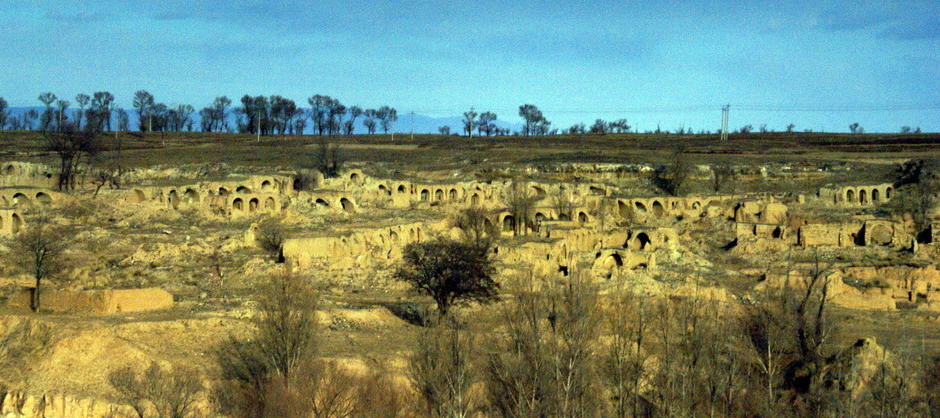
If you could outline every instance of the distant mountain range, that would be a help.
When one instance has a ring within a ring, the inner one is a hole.
[[[434,117],[420,114],[400,113],[393,127],[395,133],[408,133],[413,132],[418,134],[439,133],[439,127],[450,126],[452,134],[463,134],[463,128],[462,117],[457,116],[449,117]],[[44,107],[39,106],[35,107],[12,107],[8,109],[12,117],[20,117],[30,110],[35,110],[40,113],[44,111]],[[496,124],[499,128],[514,131],[520,131],[523,124],[496,120]],[[138,118],[136,110],[127,109],[130,119],[130,130],[138,130],[137,122]],[[359,117],[356,123],[356,133],[366,133],[368,129],[362,124],[363,118]],[[199,130],[200,118],[197,112],[191,115],[193,121],[193,131]],[[229,120],[229,126],[235,126],[235,115],[230,111]],[[304,133],[313,133],[312,123],[308,123]],[[70,109],[66,112],[71,116],[76,109]],[[116,120],[112,117],[112,126],[116,125]],[[379,126],[376,132],[382,132]]]

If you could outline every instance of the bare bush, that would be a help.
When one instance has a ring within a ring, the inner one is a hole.
[[[111,162],[105,166],[94,170],[92,174],[92,183],[95,187],[94,195],[97,196],[101,188],[107,186],[111,189],[121,189],[125,182],[125,177],[129,170],[119,163],[115,162]]]
[[[498,236],[499,230],[489,221],[490,211],[477,207],[471,207],[461,211],[454,222],[454,226],[460,229],[466,242],[477,246],[489,248],[494,238]]]
[[[673,152],[670,163],[657,168],[653,175],[653,183],[664,191],[673,196],[679,196],[684,192],[684,188],[691,174],[692,167],[685,154],[685,149],[680,147]]]
[[[41,355],[45,349],[51,345],[55,339],[55,334],[51,326],[32,320],[26,320],[9,325],[0,339],[0,370],[5,370],[6,376],[29,375],[28,370],[35,364],[33,360]],[[0,379],[0,385],[7,383]]]
[[[218,350],[217,354],[225,382],[215,399],[222,409],[235,413],[240,412],[249,415],[265,410],[265,397],[270,383],[276,378],[288,386],[292,381],[290,376],[302,365],[316,354],[319,327],[316,316],[318,295],[306,278],[293,275],[285,271],[274,275],[262,289],[258,301],[258,312],[255,322],[255,331],[251,342],[247,342],[231,339]]]
[[[148,368],[139,372],[129,365],[112,372],[109,376],[109,382],[118,395],[120,401],[131,406],[140,418],[151,416],[178,418],[195,416],[200,412],[195,406],[199,393],[203,391],[204,387],[198,372],[194,369],[178,365],[171,370],[163,368],[153,361]]]
[[[507,329],[507,334],[495,342],[494,352],[489,355],[486,368],[487,400],[493,413],[502,416],[560,416],[564,417],[595,416],[601,412],[595,365],[594,350],[598,334],[598,316],[596,312],[596,290],[573,275],[571,281],[555,286],[549,291],[536,291],[531,287],[521,289],[515,294],[516,298],[503,312],[503,324]]]
[[[923,366],[924,373],[922,379],[922,387],[925,392],[926,396],[925,402],[927,403],[928,412],[932,417],[940,416],[940,356],[932,356],[924,359]]]
[[[426,330],[418,341],[418,347],[409,359],[409,376],[413,386],[424,401],[427,413],[434,417],[469,417],[474,407],[470,389],[476,377],[473,361],[473,352],[474,342],[472,337],[467,331],[461,331],[456,320],[450,319],[432,329]]]
[[[301,366],[289,379],[280,377],[272,379],[266,392],[265,407],[262,415],[272,417],[300,417],[304,416],[321,417],[396,417],[406,410],[407,398],[384,373],[368,373],[363,375],[347,370],[339,363],[328,361],[310,361]]]
[[[731,164],[725,161],[714,164],[711,168],[711,184],[712,188],[715,193],[721,192],[729,183],[733,183],[734,179],[734,172]]]
[[[551,201],[552,207],[555,211],[558,220],[571,220],[573,216],[573,212],[575,207],[575,203],[573,198],[569,192],[563,188],[559,188],[558,192],[551,197]]]
[[[331,138],[327,136],[320,136],[318,139],[318,152],[316,156],[316,167],[325,177],[329,178],[338,177],[345,160],[341,154],[339,146],[330,142]]]
[[[602,362],[603,376],[611,394],[612,411],[616,417],[645,416],[652,414],[642,396],[641,384],[649,378],[646,363],[649,356],[649,321],[650,313],[646,303],[633,294],[622,289],[613,295],[610,303],[605,311],[611,337],[611,341]]]
[[[919,377],[923,375],[922,365],[916,355],[912,355],[905,358],[890,356],[887,350],[882,350],[880,359],[873,377],[858,400],[860,404],[857,412],[863,415],[876,417],[929,416],[928,403],[924,402],[929,393],[917,393],[927,388],[918,388],[919,382]]]
[[[268,253],[272,258],[279,259],[284,242],[288,238],[286,229],[278,218],[267,218],[258,225],[256,239],[261,249]]]
[[[310,191],[319,186],[317,176],[309,171],[305,170],[297,170],[293,176],[293,189],[296,191]]]
[[[537,202],[544,198],[526,189],[524,183],[513,181],[504,191],[501,197],[502,203],[506,208],[514,221],[512,225],[514,235],[525,235],[529,229],[536,229],[537,226],[532,218],[532,213]]]

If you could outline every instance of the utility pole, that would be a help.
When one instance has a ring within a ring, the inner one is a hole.
[[[410,133],[411,141],[414,141],[414,111],[411,111],[410,114],[411,118],[410,119],[410,125],[411,125],[410,129]]]
[[[721,141],[728,141],[728,131],[729,119],[730,103],[722,107],[721,132]]]
[[[256,129],[257,137],[256,142],[260,142],[261,128],[261,113],[260,109],[257,116]]]

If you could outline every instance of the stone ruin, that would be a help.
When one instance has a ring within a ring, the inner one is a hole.
[[[448,219],[464,208],[476,207],[488,210],[487,227],[503,237],[492,250],[507,271],[523,274],[566,275],[576,270],[589,273],[598,281],[627,275],[648,277],[655,274],[665,259],[681,259],[685,238],[676,226],[686,221],[706,219],[715,224],[729,223],[736,239],[728,247],[745,254],[790,247],[869,248],[904,249],[910,247],[916,231],[896,218],[852,219],[837,223],[821,223],[793,218],[790,208],[808,204],[843,208],[873,207],[891,202],[895,193],[893,184],[827,186],[811,193],[785,194],[756,193],[676,197],[656,196],[634,196],[603,180],[621,173],[607,166],[593,176],[598,181],[584,181],[591,173],[572,183],[554,180],[502,181],[463,181],[447,183],[426,183],[370,177],[359,169],[347,170],[335,179],[316,174],[314,190],[299,191],[292,175],[255,175],[236,180],[198,182],[176,186],[133,187],[125,190],[102,190],[102,196],[128,204],[169,211],[199,210],[234,219],[257,216],[284,216],[303,206],[321,214],[344,217],[384,209],[404,211],[433,209],[443,214],[431,219],[394,219],[356,224],[336,223],[329,230],[296,234],[285,241],[279,257],[294,269],[323,268],[330,270],[375,269],[397,262],[405,245],[438,236],[459,237],[463,232]],[[0,184],[29,183],[0,189],[0,234],[11,234],[25,227],[20,210],[68,198],[48,189],[53,182],[41,167],[6,162]],[[521,187],[529,196],[542,197],[525,219],[515,219],[500,200],[511,187]],[[571,204],[561,208],[553,198],[565,195]],[[248,233],[248,241],[255,241],[256,225]],[[524,238],[513,235],[521,228]]]

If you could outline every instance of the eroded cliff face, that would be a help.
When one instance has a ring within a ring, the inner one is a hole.
[[[115,404],[107,401],[88,398],[75,398],[65,394],[51,394],[35,395],[14,391],[4,393],[0,399],[0,416],[7,417],[42,418],[73,418],[119,416],[135,416],[134,410],[129,406]]]

